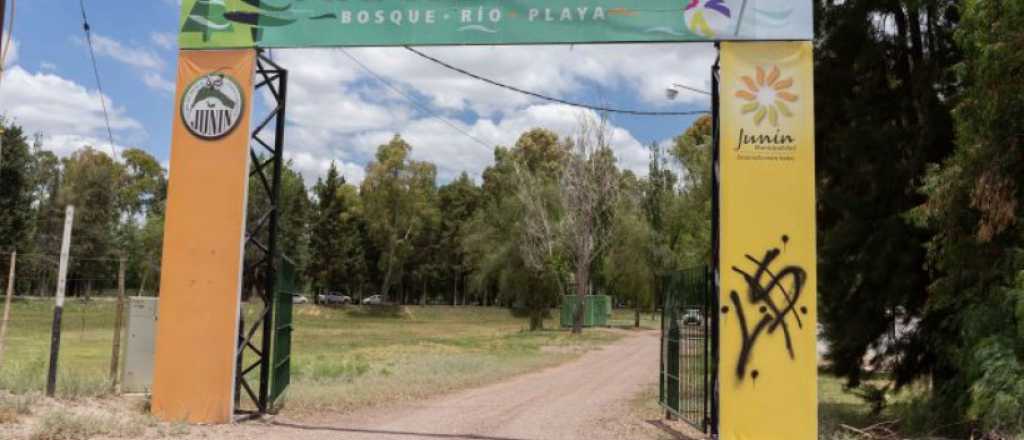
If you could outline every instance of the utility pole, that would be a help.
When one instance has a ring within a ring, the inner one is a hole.
[[[48,397],[54,397],[57,375],[57,365],[60,343],[61,322],[64,302],[70,245],[74,213],[74,205],[67,206],[60,256],[57,288],[51,339],[50,359],[46,392]]]
[[[6,336],[7,327],[9,319],[16,271],[15,271],[17,252],[13,251],[11,255],[8,282],[6,294],[6,298],[4,304],[3,319],[1,324],[0,322],[0,368],[3,364],[4,341]]]
[[[111,391],[115,390],[117,383],[117,374],[119,361],[120,341],[122,330],[122,323],[124,312],[125,290],[125,278],[126,264],[125,257],[122,255],[119,260],[118,283],[118,294],[115,319],[110,370]]]

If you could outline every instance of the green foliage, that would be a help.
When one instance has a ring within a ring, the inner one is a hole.
[[[953,147],[950,97],[955,95],[957,83],[947,72],[960,58],[951,36],[957,20],[957,0],[876,2],[874,1],[816,2],[817,41],[815,70],[819,268],[819,317],[830,348],[828,358],[835,372],[856,387],[864,376],[864,357],[870,347],[890,333],[895,321],[906,323],[915,317],[922,317],[915,330],[890,351],[884,350],[868,363],[878,367],[893,359],[900,386],[930,373],[939,386],[949,381],[952,358],[940,352],[954,336],[941,328],[952,323],[951,316],[928,304],[929,275],[924,248],[931,234],[924,228],[908,221],[908,213],[924,201],[916,189],[930,163],[947,156]]]
[[[2,138],[2,155],[0,155],[0,250],[24,248],[29,238],[30,228],[33,179],[31,172],[32,157],[26,137],[20,127],[9,123],[0,116],[0,130]]]
[[[436,167],[432,164],[413,160],[409,157],[413,147],[396,135],[390,142],[379,147],[375,159],[367,165],[367,175],[361,186],[360,194],[366,219],[375,219],[367,224],[370,237],[381,252],[378,267],[383,273],[379,294],[391,299],[391,289],[396,280],[402,276],[403,265],[414,249],[413,244],[420,234],[430,230],[437,221],[436,192]]]
[[[676,230],[675,234],[669,236],[669,248],[673,249],[682,267],[694,267],[707,265],[711,258],[712,184],[712,119],[708,116],[703,116],[695,121],[681,136],[676,137],[670,151],[671,156],[682,166],[682,193],[677,197],[669,199],[667,203],[676,202],[669,212],[670,216],[665,219],[671,230]],[[660,175],[670,171],[666,169],[661,169]]]
[[[310,260],[307,271],[312,282],[314,293],[329,291],[340,291],[356,298],[360,297],[369,278],[365,248],[368,243],[365,232],[365,223],[358,193],[355,187],[346,183],[344,177],[339,175],[336,165],[332,162],[326,176],[318,180],[313,189],[315,200],[309,226],[310,232]]]
[[[649,309],[653,307],[654,293],[655,268],[648,263],[654,236],[640,206],[643,201],[642,184],[631,172],[625,172],[621,178],[620,188],[622,192],[616,205],[611,235],[612,239],[601,265],[601,274],[611,296],[628,300],[635,309],[635,325],[639,327],[639,314],[641,309]]]

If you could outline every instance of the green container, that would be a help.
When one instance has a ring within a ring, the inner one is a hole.
[[[611,298],[606,295],[589,295],[585,296],[584,327],[607,326],[612,314],[612,307]],[[563,328],[571,327],[573,324],[573,318],[580,299],[575,295],[564,295],[562,299],[560,318],[560,323]]]

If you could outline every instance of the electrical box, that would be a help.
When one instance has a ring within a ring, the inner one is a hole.
[[[153,368],[155,351],[155,338],[158,316],[158,298],[150,297],[130,297],[127,306],[127,318],[125,328],[123,363],[121,382],[121,393],[148,393],[152,385]]]

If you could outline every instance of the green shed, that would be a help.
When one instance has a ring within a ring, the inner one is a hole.
[[[612,306],[611,297],[604,295],[585,295],[584,327],[607,326],[611,317],[612,311]],[[580,301],[577,295],[564,295],[562,299],[560,318],[560,324],[564,328],[573,326],[573,317]]]

